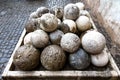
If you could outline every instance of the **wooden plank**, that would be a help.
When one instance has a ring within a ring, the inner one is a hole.
[[[90,22],[91,22],[94,29],[95,30],[97,31],[97,29],[90,15],[89,14],[90,18]]]
[[[106,80],[107,78],[107,80],[115,78],[113,79],[116,80],[117,79],[117,75],[116,71],[96,71],[98,72],[94,71],[10,71],[8,75],[8,77],[12,78],[12,79],[16,78],[17,79],[24,80],[25,77],[25,80],[27,79],[36,80],[36,78],[39,79],[45,80],[51,78],[56,78],[51,80],[55,80],[58,79],[62,77],[62,80],[67,80],[65,79],[69,80],[68,79],[74,80],[78,80],[78,79],[75,78],[79,78],[79,80],[83,80],[86,78],[88,79],[86,80],[96,80],[96,78],[99,78],[103,80],[103,79]],[[116,73],[116,75],[111,74],[113,73]]]
[[[111,54],[108,52],[109,57],[111,66],[114,68],[114,69],[118,74],[120,77],[120,71],[115,62]]]
[[[19,77],[24,77],[22,76],[27,77],[44,77],[42,78],[51,77],[79,77],[77,76],[82,77],[94,77],[92,76],[97,77],[106,77],[117,76],[117,74],[114,70],[112,71],[79,71],[75,70],[77,71],[8,71],[10,72],[6,75],[10,76]],[[114,73],[116,74],[111,74]]]

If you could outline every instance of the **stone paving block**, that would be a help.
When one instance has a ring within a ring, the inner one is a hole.
[[[0,76],[0,80],[2,79],[2,76]],[[0,75],[2,73],[1,71]]]
[[[0,52],[0,59],[3,55],[2,52]]]
[[[2,64],[8,62],[9,59],[8,58],[4,58],[4,57],[0,59],[0,64]]]

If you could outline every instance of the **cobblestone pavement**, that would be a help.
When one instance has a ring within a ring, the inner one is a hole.
[[[73,3],[80,1],[81,0],[0,0],[0,80],[1,80],[1,75],[11,55],[17,43],[22,32],[24,28],[24,25],[28,18],[30,13],[34,11],[39,7],[42,6],[46,6],[50,8],[58,6],[62,6],[62,7],[68,3],[72,2]]]

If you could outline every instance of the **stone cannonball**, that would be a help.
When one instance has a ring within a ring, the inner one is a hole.
[[[67,19],[76,20],[79,16],[79,9],[75,4],[71,3],[67,4],[64,8],[64,17]]]
[[[47,33],[45,31],[41,30],[37,30],[33,32],[31,38],[32,44],[37,48],[42,48],[46,46],[49,42],[49,37]]]
[[[109,63],[109,58],[107,53],[103,50],[100,54],[95,55],[91,55],[91,63],[96,66],[99,67],[105,67],[103,66],[107,65],[108,61]]]
[[[26,34],[24,38],[24,44],[32,44],[31,37],[33,32],[29,32],[31,33]]]
[[[60,43],[60,41],[62,37],[64,34],[62,31],[58,30],[55,31],[51,33],[50,34],[49,36],[52,43],[55,44],[59,45]]]
[[[37,15],[40,17],[44,14],[49,12],[49,9],[47,7],[41,6],[43,7],[39,7],[36,11]]]
[[[57,45],[50,45],[48,46],[42,51],[41,55],[41,59],[40,59],[43,66],[45,68],[48,70],[61,70],[59,69],[63,68],[64,65],[66,60],[66,56],[64,52],[61,47],[60,47]]]
[[[74,53],[69,55],[69,62],[72,67],[76,69],[83,69],[87,68],[90,64],[90,57],[83,49],[79,48],[79,50],[75,52]]]
[[[104,36],[99,32],[95,31],[88,31],[87,34],[86,32],[84,36],[83,34],[82,41],[82,45],[83,47],[88,53],[93,54],[97,54],[101,53],[104,48],[106,44],[106,40]]]
[[[45,13],[47,14],[42,15],[40,19],[40,28],[45,31],[48,32],[52,32],[56,30],[58,25],[58,20],[56,16],[50,13]]]
[[[63,36],[62,36],[60,44],[63,49],[68,52],[73,53],[74,52],[79,48],[80,44],[80,39],[76,34],[72,33],[67,33]]]
[[[86,16],[79,16],[79,17],[76,21],[77,27],[80,32],[86,31],[91,28],[91,23],[88,17]]]
[[[40,56],[40,52],[34,47],[30,44],[26,44],[22,46],[17,49],[13,58],[13,62],[17,68],[19,68],[21,70],[26,70],[24,71],[32,70],[37,67],[40,61],[39,60]]]
[[[73,20],[67,19],[66,19],[62,22],[67,25],[68,25],[68,26],[70,30],[70,32],[75,33],[77,30],[76,24]]]

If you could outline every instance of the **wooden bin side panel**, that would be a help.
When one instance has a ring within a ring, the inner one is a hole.
[[[9,73],[7,75],[7,80],[110,80],[115,79],[113,80],[117,79],[117,72],[115,77],[115,71],[96,71],[98,72],[94,71],[9,71]]]
[[[117,80],[117,78],[113,78],[107,77],[109,78],[105,77],[81,77],[77,76],[79,77],[66,77],[68,78],[62,77],[50,77],[44,78],[30,77],[29,78],[27,77],[22,78],[16,77],[17,78],[10,77],[7,79],[5,80]]]

